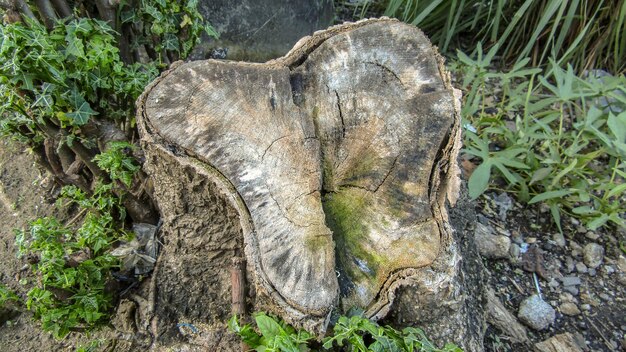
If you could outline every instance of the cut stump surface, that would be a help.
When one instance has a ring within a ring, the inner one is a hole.
[[[455,202],[458,180],[456,157],[460,143],[459,95],[453,90],[438,54],[418,28],[383,18],[336,26],[301,40],[285,57],[262,64],[208,60],[177,64],[154,82],[140,99],[138,122],[145,147],[153,157],[161,154],[202,165],[238,213],[250,278],[280,316],[303,327],[323,329],[333,308],[363,307],[371,318],[386,315],[398,286],[411,284],[432,292],[444,291],[456,269],[459,259],[454,247],[445,204],[447,199]],[[152,169],[155,187],[159,187],[159,171]],[[156,198],[160,204],[169,200]]]

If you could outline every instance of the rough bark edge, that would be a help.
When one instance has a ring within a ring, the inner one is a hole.
[[[261,306],[265,310],[279,315],[292,325],[302,327],[310,331],[321,333],[325,332],[331,313],[320,317],[300,311],[292,307],[278,292],[270,282],[261,268],[260,259],[255,253],[255,245],[258,249],[258,242],[252,220],[248,210],[243,200],[230,181],[206,161],[188,151],[172,146],[168,149],[167,143],[159,138],[155,140],[154,136],[147,133],[151,125],[145,120],[143,103],[148,94],[141,96],[137,102],[141,102],[138,108],[138,126],[142,135],[142,148],[152,153],[164,155],[173,159],[181,166],[193,168],[198,174],[206,178],[217,186],[219,192],[238,213],[240,225],[243,233],[244,251],[247,261],[246,275],[252,282],[257,293],[255,306]],[[162,74],[161,78],[167,76]]]
[[[441,150],[433,169],[430,182],[432,193],[430,197],[433,213],[440,231],[441,241],[440,251],[435,260],[427,266],[419,268],[411,268],[398,270],[387,279],[374,303],[367,309],[365,315],[370,318],[376,320],[384,318],[389,312],[395,299],[397,290],[403,286],[412,286],[425,293],[429,292],[443,294],[442,299],[452,299],[448,304],[455,305],[460,303],[453,297],[460,297],[457,293],[450,291],[446,292],[445,287],[454,287],[456,272],[460,270],[461,257],[456,249],[446,205],[446,199],[452,207],[456,204],[460,191],[460,171],[457,160],[462,143],[461,134],[461,92],[452,86],[450,76],[445,67],[445,60],[438,52],[437,47],[431,46],[436,57],[441,78],[445,89],[452,92],[454,107],[454,122],[450,129],[449,133],[444,139],[445,147]]]
[[[434,216],[440,229],[441,241],[442,246],[436,260],[426,267],[401,269],[391,274],[379,292],[378,296],[366,311],[365,316],[374,319],[380,319],[386,316],[391,308],[395,297],[395,291],[402,286],[414,286],[425,292],[442,292],[443,287],[451,287],[455,271],[459,270],[460,256],[455,250],[451,227],[448,223],[448,215],[446,207],[446,198],[452,206],[458,198],[460,181],[460,170],[456,161],[461,145],[460,92],[452,87],[450,76],[445,67],[443,58],[438,52],[437,48],[431,45],[437,61],[440,74],[445,89],[452,92],[455,113],[454,122],[447,137],[447,145],[432,170],[439,169],[440,173],[433,173],[431,180],[431,199]],[[267,278],[257,257],[250,246],[258,246],[257,240],[250,214],[243,200],[230,181],[205,159],[185,149],[184,156],[177,156],[162,147],[152,138],[159,133],[148,135],[148,129],[152,129],[144,114],[146,100],[152,90],[160,81],[183,65],[182,60],[172,63],[169,69],[148,85],[137,101],[137,123],[142,141],[159,147],[165,152],[172,155],[180,162],[181,158],[197,169],[210,169],[214,176],[219,175],[218,179],[222,186],[234,193],[225,193],[229,200],[235,196],[239,206],[232,205],[241,215],[240,220],[244,235],[244,250],[248,264],[253,266],[254,271],[248,270],[248,277],[253,278],[257,292],[263,292],[278,305],[259,303],[264,309],[278,313],[290,324],[320,333],[325,331],[335,307],[331,307],[328,313],[321,316],[312,314],[295,309],[277,291]],[[293,69],[303,63],[311,53],[326,41],[334,36],[374,23],[402,23],[398,20],[385,17],[349,22],[333,26],[300,39],[285,56],[263,63],[236,62],[241,66],[274,67]],[[456,296],[452,292],[448,291],[442,299]],[[159,135],[159,139],[164,146],[169,144]],[[419,28],[414,28],[427,38]],[[439,180],[439,175],[444,175],[444,180]],[[449,302],[454,305],[459,302]]]

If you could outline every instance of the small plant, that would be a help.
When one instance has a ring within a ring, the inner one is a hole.
[[[331,350],[338,349],[359,352],[385,352],[389,351],[426,352],[463,352],[460,348],[452,344],[447,344],[443,349],[439,349],[429,342],[422,330],[410,327],[398,331],[388,326],[383,327],[359,315],[355,315],[351,317],[341,316],[334,327],[332,335],[323,339],[322,346],[323,350]],[[304,330],[296,330],[285,323],[263,313],[258,313],[254,315],[259,334],[249,324],[241,325],[235,315],[229,322],[230,329],[239,335],[246,344],[257,351],[268,352],[280,351],[291,352],[313,351],[311,345],[314,340],[314,336]]]
[[[19,297],[12,291],[4,285],[5,284],[0,283],[0,309],[2,309],[9,302],[19,302]]]
[[[556,224],[560,228],[560,219],[563,212],[580,219],[592,230],[609,222],[626,228],[626,222],[622,216],[626,213],[624,198],[626,194],[626,117],[626,78],[591,71],[584,78],[575,74],[572,66],[563,69],[555,62],[546,70],[524,68],[530,59],[523,60],[505,73],[489,70],[490,63],[495,54],[495,48],[484,55],[479,45],[474,59],[459,52],[459,62],[451,67],[463,79],[461,83],[466,91],[463,112],[465,131],[465,153],[481,160],[480,164],[473,172],[469,180],[470,195],[475,199],[488,188],[494,173],[501,177],[500,187],[517,195],[519,200],[530,204],[542,202],[548,206]]]
[[[136,172],[139,171],[140,167],[132,155],[135,146],[125,141],[117,141],[109,143],[108,149],[104,152],[96,156],[94,159],[99,167],[109,173],[110,177],[113,181],[120,180],[126,187],[131,187],[133,178]]]
[[[16,240],[20,255],[28,257],[38,278],[36,286],[30,289],[27,295],[26,306],[42,324],[43,329],[50,332],[57,338],[63,338],[71,331],[91,329],[107,318],[114,299],[114,293],[106,287],[112,281],[111,270],[119,267],[119,260],[108,252],[113,244],[123,238],[128,238],[128,234],[118,229],[125,216],[125,211],[121,205],[120,200],[111,193],[112,185],[99,185],[90,197],[76,187],[68,186],[63,189],[61,200],[70,203],[76,203],[87,212],[81,224],[75,228],[64,225],[54,218],[40,218],[30,223],[27,230],[18,231]]]

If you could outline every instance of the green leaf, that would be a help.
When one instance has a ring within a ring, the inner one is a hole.
[[[607,122],[607,124],[610,130],[619,142],[626,142],[626,111],[616,115],[610,112]]]
[[[256,323],[261,333],[264,337],[271,338],[284,333],[283,329],[280,326],[274,319],[270,317],[263,313],[261,313],[257,315],[256,314],[255,319]]]
[[[564,197],[573,193],[573,191],[568,189],[562,189],[564,190],[559,190],[544,192],[537,195],[532,198],[528,203],[531,204],[551,199]]]
[[[543,180],[552,172],[552,168],[548,167],[544,167],[544,168],[537,169],[533,174],[533,175],[529,183],[529,185],[531,185],[535,183]]]
[[[468,182],[469,194],[471,199],[475,199],[479,197],[488,187],[489,181],[491,174],[491,168],[492,166],[490,161],[485,161],[475,169],[470,178]]]
[[[86,124],[89,120],[91,116],[98,115],[98,112],[94,111],[85,100],[76,111],[64,114],[71,120],[73,125],[80,126]]]

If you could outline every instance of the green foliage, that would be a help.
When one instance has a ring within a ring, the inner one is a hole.
[[[131,186],[134,174],[141,168],[139,167],[131,153],[134,148],[132,144],[124,141],[110,142],[108,149],[94,158],[100,168],[108,172],[112,180],[119,180],[124,183],[127,187]]]
[[[422,330],[410,327],[404,329],[400,332],[388,326],[382,327],[376,323],[360,316],[356,315],[351,317],[341,316],[334,327],[333,335],[324,338],[322,346],[324,350],[338,349],[359,352],[399,352],[403,351],[414,352],[463,352],[460,348],[452,344],[448,344],[442,349],[437,348],[429,342]],[[291,352],[312,351],[310,346],[314,336],[303,330],[296,331],[294,328],[263,313],[256,313],[255,319],[259,334],[249,325],[240,325],[235,315],[229,322],[230,329],[239,335],[248,346],[260,352],[280,351]]]
[[[182,2],[166,0],[139,0],[138,6],[133,6],[122,11],[121,18],[123,23],[142,23],[141,36],[134,45],[151,44],[158,54],[159,61],[163,62],[165,52],[175,53],[177,57],[187,57],[193,48],[200,41],[200,35],[204,32],[209,36],[217,38],[218,34],[210,24],[205,24],[203,18],[197,9],[198,0],[190,0]]]
[[[608,69],[615,73],[622,72],[626,69],[626,0],[547,0],[500,0],[494,1],[472,0],[438,0],[430,1],[408,0],[387,0],[379,2],[368,0],[362,6],[382,5],[385,15],[395,17],[420,27],[442,51],[446,52],[455,42],[490,43],[505,60],[519,62],[528,56],[532,56],[534,65],[547,64],[550,57],[558,58],[557,63],[571,62],[580,73],[587,68],[594,67]]]
[[[7,302],[17,302],[19,301],[19,297],[12,291],[4,285],[5,284],[0,283],[0,309],[4,307]]]
[[[16,23],[0,26],[0,60],[3,64],[0,68],[0,93],[3,101],[0,107],[2,133],[28,141],[40,142],[44,137],[45,125],[51,123],[69,130],[73,138],[80,137],[73,134],[77,127],[84,125],[95,117],[106,118],[122,122],[133,119],[133,103],[146,85],[158,74],[154,65],[135,64],[126,66],[121,62],[113,31],[105,22],[94,19],[80,18],[57,23],[50,33],[41,24],[31,21],[26,24]]]
[[[33,311],[35,317],[41,321],[43,330],[52,332],[56,338],[62,338],[77,328],[90,329],[107,318],[113,301],[112,293],[106,291],[106,283],[111,280],[110,271],[119,266],[118,259],[108,253],[113,243],[127,235],[117,229],[125,213],[119,199],[111,194],[111,185],[102,185],[97,187],[93,195],[89,196],[75,187],[67,187],[63,189],[63,198],[86,209],[87,213],[81,224],[75,228],[63,225],[56,218],[40,218],[30,223],[28,229],[17,232],[16,242],[19,248],[19,254],[23,256],[36,257],[33,270],[38,276],[38,285],[30,289],[26,303],[27,308]]]
[[[482,161],[469,179],[470,196],[476,198],[488,188],[494,170],[506,185],[506,190],[517,194],[519,199],[531,204],[541,202],[548,205],[558,227],[562,211],[582,220],[592,230],[610,222],[626,228],[626,223],[622,216],[626,213],[624,198],[626,189],[626,77],[606,75],[595,77],[600,71],[591,72],[584,78],[576,75],[571,64],[565,70],[553,61],[547,70],[524,68],[530,59],[523,60],[506,72],[496,72],[488,69],[495,50],[483,55],[479,45],[475,60],[459,52],[459,62],[451,67],[463,78],[462,85],[466,91],[463,113],[465,127],[465,153],[478,158]]]
[[[268,352],[291,351],[297,352],[310,350],[306,345],[314,336],[305,331],[301,330],[297,331],[292,327],[281,321],[278,321],[264,313],[258,313],[254,315],[256,324],[261,334],[257,334],[250,325],[240,325],[236,316],[233,316],[229,322],[230,329],[239,335],[246,344],[251,347],[260,352]]]

